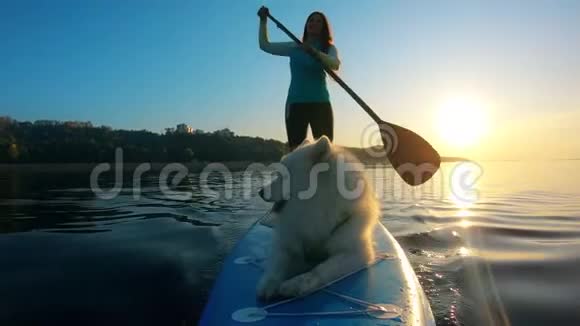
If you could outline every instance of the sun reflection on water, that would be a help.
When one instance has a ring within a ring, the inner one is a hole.
[[[463,257],[470,256],[471,252],[471,250],[465,247],[460,247],[458,251],[458,254]]]
[[[459,225],[463,228],[467,228],[471,226],[472,225],[472,221],[471,223],[470,221],[466,219],[462,219],[459,223]]]
[[[474,215],[471,210],[473,206],[479,198],[479,194],[476,188],[476,184],[482,173],[482,167],[473,162],[463,162],[457,164],[453,169],[450,178],[450,187],[448,195],[448,199],[456,209],[454,216],[460,218],[459,225],[463,228],[469,228],[473,223],[468,219]]]

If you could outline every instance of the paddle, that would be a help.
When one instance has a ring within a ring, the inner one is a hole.
[[[352,90],[334,71],[323,65],[325,70],[370,116],[378,125],[386,155],[388,159],[401,178],[408,184],[413,186],[422,184],[431,178],[433,174],[437,171],[440,165],[440,157],[436,150],[424,139],[410,130],[397,125],[384,121]],[[300,45],[303,43],[295,36],[281,23],[268,12],[268,17],[285,33],[295,42]],[[314,58],[320,61],[319,58],[313,55]]]

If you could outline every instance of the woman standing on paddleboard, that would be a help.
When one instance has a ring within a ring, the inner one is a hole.
[[[309,15],[304,28],[302,47],[294,42],[280,42],[272,43],[268,41],[267,25],[268,9],[262,6],[257,13],[260,18],[259,39],[260,48],[264,51],[273,55],[286,56],[290,58],[291,81],[286,102],[286,111],[285,118],[288,141],[291,152],[306,139],[308,125],[310,125],[315,139],[325,135],[333,140],[333,114],[326,82],[326,75],[322,64],[312,57],[317,58],[327,67],[333,70],[338,70],[340,63],[336,47],[332,43],[332,37],[329,22],[322,12],[314,12]]]

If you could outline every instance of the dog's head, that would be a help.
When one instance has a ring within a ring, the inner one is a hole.
[[[323,136],[313,143],[307,140],[292,152],[283,157],[277,169],[277,175],[273,181],[260,190],[259,195],[266,201],[280,203],[284,201],[295,199],[300,199],[299,193],[306,191],[310,189],[316,191],[311,187],[316,187],[318,174],[328,170],[329,166],[328,162],[333,152],[333,145],[328,137]]]

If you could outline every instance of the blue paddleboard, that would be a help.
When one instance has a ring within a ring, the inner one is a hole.
[[[353,271],[347,276],[318,291],[303,297],[264,303],[256,299],[256,286],[263,272],[263,266],[273,239],[273,229],[268,226],[260,224],[253,226],[239,242],[227,258],[215,283],[199,324],[220,326],[229,325],[364,325],[436,325],[427,299],[404,252],[398,243],[383,225],[378,223],[374,231],[375,250],[378,258],[372,265],[357,271]]]

